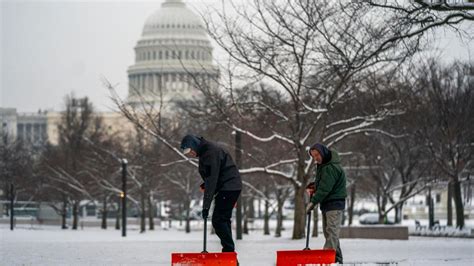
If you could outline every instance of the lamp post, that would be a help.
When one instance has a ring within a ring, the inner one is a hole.
[[[10,197],[10,228],[12,232],[14,229],[14,199],[15,197],[14,186],[12,182],[10,185],[9,195]]]
[[[126,206],[127,198],[127,166],[128,162],[126,158],[121,160],[122,164],[122,190],[121,194],[122,204],[122,237],[126,237],[126,226],[127,220],[126,222],[127,216]]]

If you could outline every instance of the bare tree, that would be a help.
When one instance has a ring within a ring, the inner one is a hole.
[[[67,205],[71,204],[73,217],[72,229],[77,229],[78,223],[80,204],[81,200],[87,199],[94,201],[95,199],[90,185],[93,180],[87,175],[82,167],[87,147],[85,140],[86,137],[94,139],[101,134],[102,126],[100,118],[94,115],[93,107],[87,98],[78,99],[71,95],[65,97],[65,110],[61,116],[61,121],[58,126],[59,136],[59,143],[57,147],[50,146],[44,154],[42,154],[41,166],[45,180],[43,187],[46,190],[52,190],[58,193],[58,197],[54,197],[50,199],[62,201],[62,208],[58,207],[54,201],[51,205],[63,218],[63,223],[62,227],[65,228],[65,218],[67,209]]]
[[[163,183],[164,186],[168,186],[168,198],[172,199],[177,197],[181,203],[182,202],[184,206],[185,230],[186,234],[191,232],[190,222],[192,217],[191,216],[192,202],[195,200],[199,201],[199,196],[198,189],[201,182],[196,176],[192,168],[190,170],[189,166],[185,167],[181,165],[176,165],[165,174],[164,175],[166,182]],[[174,187],[176,189],[171,189]]]
[[[419,77],[416,87],[424,96],[420,111],[427,115],[418,121],[421,127],[419,131],[431,153],[433,159],[443,175],[449,178],[456,210],[456,227],[464,228],[464,211],[461,187],[465,171],[472,168],[473,161],[474,135],[474,108],[474,99],[473,92],[474,84],[472,63],[464,63],[456,62],[451,65],[443,66],[431,60],[426,66],[422,66],[417,72]],[[451,221],[448,213],[448,223]],[[451,198],[447,204],[450,205]]]
[[[16,202],[17,200],[30,201],[34,200],[39,191],[39,185],[35,178],[33,170],[35,160],[31,147],[29,147],[19,140],[14,139],[4,132],[1,132],[0,138],[0,186],[3,193],[4,200],[11,202]],[[9,209],[14,207],[10,206],[7,210],[8,215],[13,216]]]
[[[464,1],[451,1],[447,0],[429,1],[424,0],[402,1],[368,0],[357,1],[361,5],[368,5],[372,7],[376,10],[389,10],[396,16],[398,23],[408,24],[412,25],[412,29],[399,37],[402,38],[409,38],[417,35],[421,35],[431,29],[442,27],[449,28],[459,32],[456,26],[465,21],[474,21],[474,15],[472,11],[474,10],[474,5],[472,2]]]

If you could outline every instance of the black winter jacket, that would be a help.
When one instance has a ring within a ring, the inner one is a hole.
[[[199,159],[199,172],[205,184],[203,209],[209,209],[215,194],[216,194],[220,191],[238,191],[242,190],[242,181],[237,167],[228,152],[227,152],[222,148],[213,143],[202,138],[199,146],[197,152]]]

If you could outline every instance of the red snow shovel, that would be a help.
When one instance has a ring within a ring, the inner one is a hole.
[[[171,265],[174,266],[237,266],[237,253],[233,252],[213,253],[209,253],[206,251],[207,233],[207,217],[204,221],[204,232],[203,251],[200,253],[172,253],[172,260]]]
[[[310,250],[309,245],[309,241],[311,218],[311,212],[307,214],[307,222],[306,243],[306,247],[302,251],[298,250],[277,251],[277,259],[276,266],[300,266],[307,265],[326,264],[330,264],[335,263],[335,258],[336,252],[332,249],[314,250]]]

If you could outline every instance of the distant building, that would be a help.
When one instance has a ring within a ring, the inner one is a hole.
[[[10,136],[12,137],[17,135],[17,118],[16,109],[12,108],[0,108],[0,120],[1,124],[0,131],[0,136]]]
[[[410,199],[405,202],[403,212],[405,218],[412,219],[428,219],[429,210],[428,199],[428,193],[426,190],[425,194],[421,193]],[[443,220],[447,219],[448,208],[447,204],[448,200],[447,182],[442,182],[436,186],[435,186],[431,192],[431,196],[433,200],[435,220]],[[461,189],[464,212],[465,219],[472,219],[474,216],[474,180],[467,179],[461,182]],[[453,218],[455,221],[455,206],[453,201]]]
[[[58,126],[61,122],[61,112],[45,111],[39,111],[36,113],[20,113],[14,108],[0,108],[0,119],[1,124],[0,133],[1,136],[7,136],[11,140],[19,140],[28,145],[35,147],[40,147],[44,145],[48,142],[53,145],[57,145],[59,141],[59,135]],[[99,112],[94,114],[102,118],[103,127],[108,133],[115,134],[125,137],[134,132],[134,128],[133,124],[118,112]]]
[[[197,84],[204,86],[215,86],[219,75],[217,68],[213,64],[212,47],[201,19],[180,0],[166,0],[157,11],[146,20],[141,37],[138,41],[135,50],[135,64],[128,68],[129,92],[127,102],[133,106],[139,106],[145,102],[149,104],[158,104],[162,101],[166,104],[198,96]]]
[[[3,136],[8,136],[9,139],[14,140],[20,140],[27,144],[34,146],[40,146],[45,144],[47,140],[47,133],[48,121],[47,112],[40,111],[37,113],[17,113],[16,108],[0,108],[0,114],[2,126],[0,134]]]

